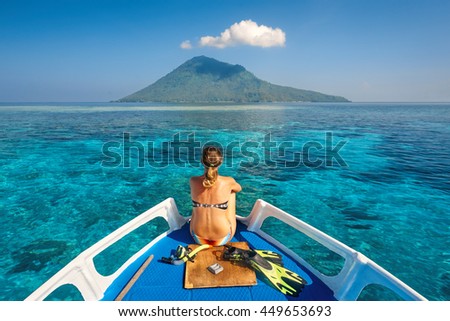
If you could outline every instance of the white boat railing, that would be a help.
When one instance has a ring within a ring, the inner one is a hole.
[[[186,222],[187,218],[180,215],[173,198],[169,198],[136,217],[107,236],[83,252],[46,282],[29,296],[25,300],[39,301],[43,300],[59,287],[70,284],[76,287],[80,292],[84,300],[100,300],[111,283],[133,262],[147,251],[154,244],[174,230],[180,229]],[[115,243],[141,226],[158,217],[165,218],[169,226],[169,230],[154,239],[143,248],[127,260],[119,269],[109,276],[103,276],[96,269],[94,261],[94,257]]]
[[[406,300],[427,300],[404,283],[363,255],[302,221],[262,200],[258,200],[255,204],[252,211],[248,217],[238,217],[238,220],[247,225],[248,230],[254,232],[285,251],[289,255],[303,265],[329,286],[338,300],[356,300],[364,287],[370,284],[380,284],[390,289]],[[79,290],[84,300],[100,300],[111,283],[131,264],[157,242],[171,232],[181,228],[189,218],[180,215],[173,198],[168,198],[135,218],[107,236],[83,252],[24,300],[42,301],[58,288],[65,285],[73,285]],[[344,266],[337,276],[327,276],[321,273],[293,251],[260,229],[264,221],[267,217],[273,217],[287,224],[341,256],[346,260]],[[104,276],[97,271],[94,260],[97,255],[115,243],[141,226],[158,217],[165,218],[169,226],[169,230],[163,233],[129,258],[123,265],[110,275]]]
[[[403,282],[362,254],[306,223],[276,207],[262,200],[258,200],[255,204],[249,217],[238,217],[247,226],[248,230],[254,232],[285,251],[294,259],[302,264],[319,278],[332,289],[337,300],[356,300],[359,296],[362,290],[368,285],[375,284],[383,286],[391,290],[405,300],[427,300],[425,298]],[[345,262],[343,267],[337,275],[333,276],[328,276],[323,274],[297,254],[291,250],[274,238],[261,230],[262,223],[269,217],[273,217],[285,223],[319,243],[340,256],[344,258]]]

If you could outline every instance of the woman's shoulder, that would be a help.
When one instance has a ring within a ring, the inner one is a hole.
[[[228,176],[224,176],[224,181],[223,181],[228,187],[232,189],[232,191],[237,192],[241,191],[242,189],[242,188],[239,183],[237,183],[235,179],[232,177]]]
[[[194,182],[203,181],[204,177],[205,176],[193,176],[190,178],[190,182]]]
[[[233,177],[229,176],[222,176],[223,182],[229,186],[231,186],[231,188],[235,188],[238,184],[239,185]]]
[[[233,177],[229,176],[220,176],[220,180],[221,178],[224,182],[231,183],[235,182],[235,179]]]

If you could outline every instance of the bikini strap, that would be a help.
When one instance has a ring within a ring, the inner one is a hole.
[[[193,207],[213,208],[226,209],[228,208],[228,201],[224,202],[225,203],[215,204],[206,204],[197,202],[193,200],[192,199],[192,203]]]

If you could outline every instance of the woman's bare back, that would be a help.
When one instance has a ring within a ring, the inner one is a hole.
[[[231,239],[235,232],[236,226],[236,202],[235,193],[241,191],[241,187],[232,177],[218,176],[214,186],[206,189],[203,185],[204,176],[191,177],[190,183],[192,200],[200,205],[193,208],[191,223],[191,230],[193,234],[205,239],[212,240],[217,240],[223,238],[229,234]],[[226,203],[227,209],[215,207],[213,206]]]

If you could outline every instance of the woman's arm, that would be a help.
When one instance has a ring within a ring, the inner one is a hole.
[[[232,181],[231,188],[232,192],[236,193],[241,191],[242,189],[241,185],[238,183],[232,178],[233,182]]]

